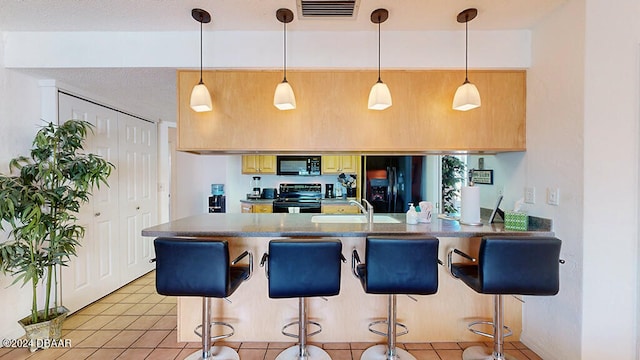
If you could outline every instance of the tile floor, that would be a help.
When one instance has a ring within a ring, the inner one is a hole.
[[[148,359],[182,359],[199,349],[200,343],[176,342],[176,298],[158,295],[155,291],[154,282],[155,273],[151,272],[68,317],[64,324],[62,338],[71,340],[71,348],[52,348],[31,353],[26,349],[0,348],[0,360],[27,359],[31,360],[42,359],[77,360],[82,359]],[[479,343],[437,342],[439,343],[407,343],[399,344],[420,360],[461,360],[463,348]],[[232,342],[226,344],[238,350],[241,360],[274,360],[277,354],[292,343]],[[372,343],[329,343],[320,345],[331,355],[333,360],[358,360],[361,354]],[[519,360],[537,360],[541,358],[519,342],[509,342],[504,345],[508,352]]]

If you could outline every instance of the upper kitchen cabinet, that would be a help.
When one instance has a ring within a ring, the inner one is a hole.
[[[242,155],[242,174],[276,174],[276,155]]]
[[[526,72],[522,70],[486,70],[470,71],[470,76],[482,96],[482,107],[464,112],[452,110],[452,102],[455,91],[464,79],[464,71],[389,70],[384,72],[383,77],[393,96],[393,106],[383,111],[367,110],[367,101],[370,88],[377,78],[377,72],[352,70],[288,71],[287,78],[296,93],[297,109],[282,111],[273,106],[273,93],[282,76],[281,71],[204,71],[203,80],[212,94],[213,111],[196,113],[188,106],[192,87],[199,82],[199,71],[186,70],[178,72],[178,102],[179,106],[178,133],[178,150],[202,153],[247,153],[251,152],[276,153],[417,153],[458,151],[481,152],[526,151],[525,117],[526,103]]]
[[[326,155],[322,157],[322,175],[331,174],[335,174],[346,173],[353,174],[358,173],[358,167],[360,159],[360,156],[350,155]]]

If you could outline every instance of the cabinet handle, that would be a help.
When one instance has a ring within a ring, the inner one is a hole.
[[[140,210],[140,206],[138,206],[137,205],[136,210]]]
[[[93,215],[96,217],[97,217],[101,215],[101,214],[102,213],[98,212]]]

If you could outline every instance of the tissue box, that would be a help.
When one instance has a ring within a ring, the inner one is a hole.
[[[528,216],[526,212],[505,211],[505,215],[504,226],[505,230],[528,231]]]

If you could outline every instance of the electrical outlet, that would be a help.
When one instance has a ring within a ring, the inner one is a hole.
[[[559,188],[548,188],[547,191],[547,202],[549,205],[553,205],[558,206],[559,204]]]
[[[535,204],[535,187],[526,187],[525,190],[525,194],[524,199],[525,203],[531,204]]]

